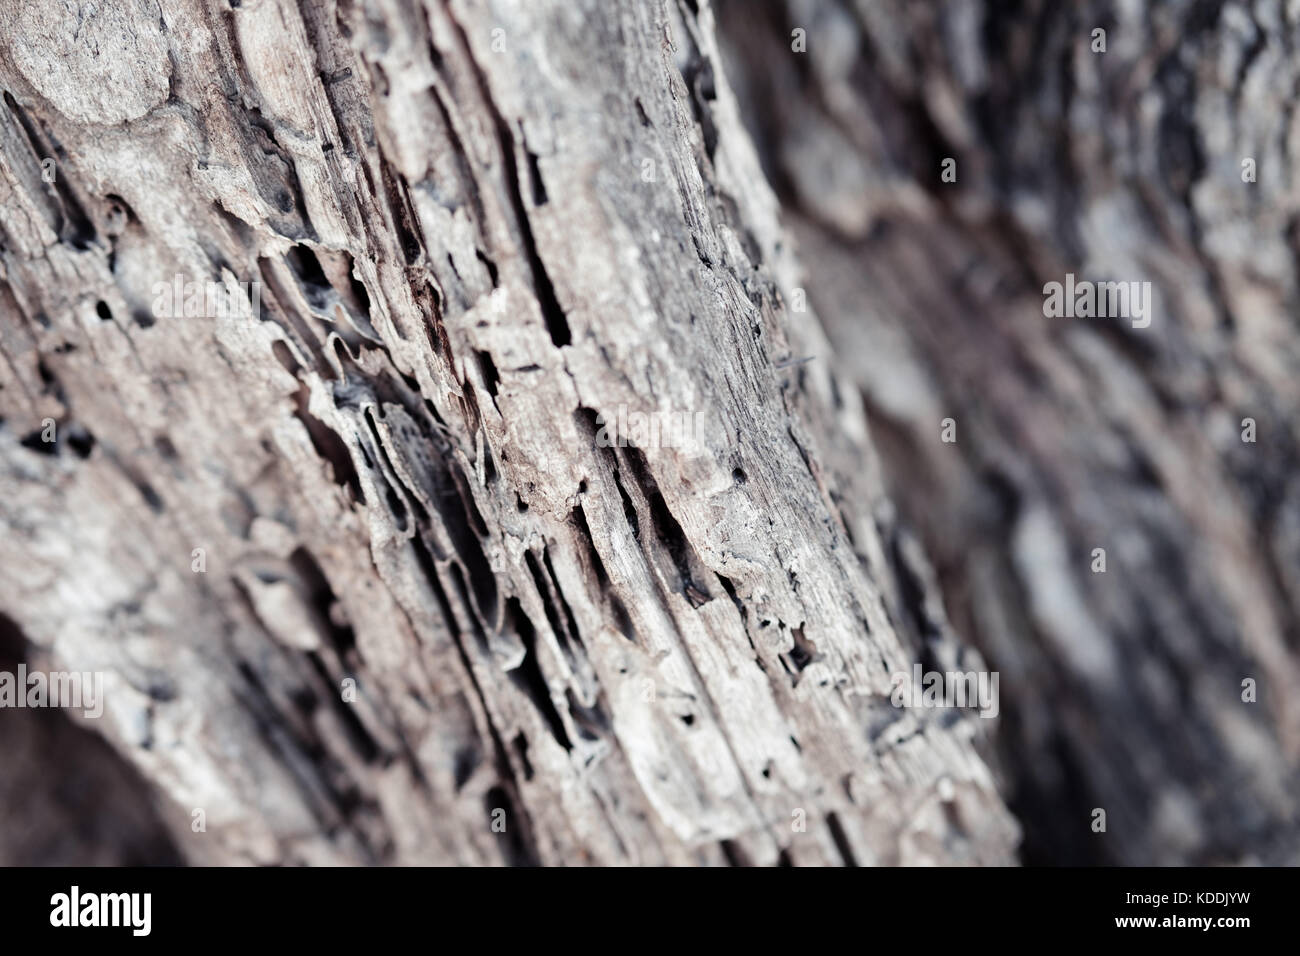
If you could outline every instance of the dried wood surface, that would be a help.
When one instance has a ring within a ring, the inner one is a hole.
[[[0,608],[28,643],[62,667],[106,673],[106,715],[94,725],[152,786],[187,859],[217,862],[694,863],[1011,862],[1019,835],[980,748],[990,721],[890,706],[889,677],[919,657],[972,662],[945,621],[937,580],[893,511],[864,413],[871,368],[827,340],[815,311],[792,313],[791,290],[808,282],[722,68],[711,7],[691,2],[343,2],[131,0],[93,6],[41,0],[0,7],[0,356]],[[621,409],[699,413],[702,431],[696,447],[601,447],[596,419]],[[157,315],[154,285],[185,280],[260,284],[259,314]],[[1273,648],[1279,625],[1264,602],[1253,640]],[[914,492],[960,479],[957,465],[917,476]],[[1041,519],[1020,534],[1032,561]],[[52,447],[38,439],[47,417],[59,425]]]

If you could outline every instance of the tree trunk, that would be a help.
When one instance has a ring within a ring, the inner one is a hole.
[[[1294,334],[1300,196],[1289,181],[1295,14],[1247,4],[908,3],[903,0],[546,0],[124,0],[91,8],[39,0],[0,9],[0,475],[0,657],[105,675],[105,715],[85,722],[131,765],[85,776],[124,817],[119,859],[171,858],[138,805],[143,790],[185,860],[224,863],[718,863],[1295,862],[1299,860],[1300,680],[1300,347]],[[891,678],[913,667],[1000,673],[1001,715],[893,706]],[[1043,317],[1045,282],[1082,279],[1151,281],[1152,323]],[[0,712],[26,771],[91,744]],[[24,796],[0,786],[0,815]]]
[[[719,62],[711,8],[693,3],[231,2],[135,0],[77,11],[53,0],[5,8],[0,151],[4,184],[0,467],[4,467],[2,608],[30,648],[62,668],[105,674],[105,715],[94,725],[152,786],[187,859],[216,862],[880,863],[1013,861],[1018,831],[980,754],[985,720],[890,705],[890,675],[911,667],[924,625],[954,662],[961,654],[920,551],[893,519],[859,397],[813,317],[787,308],[801,271]]]

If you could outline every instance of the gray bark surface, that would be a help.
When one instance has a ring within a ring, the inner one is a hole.
[[[0,8],[0,418],[0,608],[32,650],[62,667],[106,674],[106,715],[93,725],[149,785],[186,859],[221,863],[993,863],[1014,861],[1018,834],[985,756],[988,720],[890,706],[890,675],[919,657],[979,667],[945,620],[938,581],[892,507],[865,418],[867,367],[827,340],[817,316],[788,308],[804,273],[722,69],[709,5],[627,2],[123,2],[86,7],[43,0]],[[698,412],[704,429],[698,448],[599,446],[595,418],[620,408]],[[260,315],[157,316],[153,286],[185,279],[260,283]],[[1276,603],[1263,602],[1253,639],[1278,662]],[[956,463],[912,490],[960,479]],[[934,506],[939,519],[964,499],[954,492]],[[44,419],[57,420],[57,442],[39,441]]]

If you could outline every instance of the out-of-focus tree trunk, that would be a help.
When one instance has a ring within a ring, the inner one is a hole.
[[[819,2],[724,3],[719,16],[727,73],[797,240],[809,299],[867,409],[893,497],[905,521],[920,529],[956,628],[1001,673],[1005,715],[999,735],[1029,861],[1153,863],[1299,861],[1300,672],[1300,338],[1297,334],[1296,155],[1297,10],[1281,3]],[[1085,280],[1150,281],[1156,298],[1149,328],[1122,319],[1044,318],[1044,283]],[[940,442],[940,420],[955,418],[958,442]],[[1089,828],[1094,808],[1107,810],[1105,835]],[[792,31],[802,30],[806,54],[791,56]],[[946,158],[955,159],[956,182],[942,179]],[[1094,571],[1096,548],[1105,549],[1105,573]]]
[[[1010,862],[1019,836],[979,749],[986,720],[890,705],[890,678],[918,656],[976,669],[949,629],[923,552],[894,520],[854,379],[861,357],[834,354],[812,312],[791,313],[791,290],[806,283],[721,66],[709,5],[638,2],[343,2],[136,0],[90,6],[37,0],[0,11],[0,241],[0,526],[0,610],[52,666],[106,674],[106,711],[95,726],[148,782],[188,859],[221,862]],[[698,442],[602,446],[597,418],[621,413],[696,415]],[[963,499],[950,485],[964,473],[956,460],[909,490],[934,494],[934,531]],[[158,292],[177,278],[225,284],[220,299],[169,310]],[[1023,551],[1051,546],[1056,509],[1024,501]],[[1252,641],[1274,648],[1279,602],[1268,600]],[[1027,657],[1083,693],[1061,654]],[[974,410],[960,415],[965,443],[978,434]],[[990,587],[1020,579],[994,566]]]

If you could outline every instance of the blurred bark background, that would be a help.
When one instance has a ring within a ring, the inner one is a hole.
[[[0,600],[8,657],[106,673],[106,715],[83,723],[114,747],[99,800],[33,803],[24,787],[0,788],[5,818],[80,837],[86,861],[560,863],[1295,862],[1296,629],[1300,544],[1292,231],[1298,196],[1288,183],[1293,24],[1276,4],[725,3],[327,2],[130,2],[99,7],[45,1],[1,10],[0,275]],[[1150,329],[1106,319],[1043,319],[1041,285],[1071,271],[1087,279],[1151,280],[1158,294]],[[1002,717],[892,707],[889,676],[916,661],[934,669],[999,670]],[[31,713],[0,712],[0,742],[24,779],[49,780],[109,758],[77,727],[47,748],[31,747]],[[622,409],[699,413],[698,447],[601,447],[597,419]],[[152,290],[174,279],[260,284],[260,315],[160,316]],[[65,862],[76,851],[50,840],[0,841],[7,862]],[[131,826],[71,824],[89,811]],[[1245,156],[1258,160],[1258,183],[1240,181]],[[1242,679],[1257,680],[1259,703],[1242,703]],[[1245,416],[1258,421],[1256,444],[1238,437]],[[1093,28],[1107,29],[1107,52],[1090,51]]]
[[[789,2],[722,5],[727,71],[805,266],[808,296],[865,402],[893,497],[906,523],[920,529],[956,628],[1001,672],[1005,705],[998,737],[1030,861],[1151,864],[1300,861],[1296,814],[1300,703],[1296,696],[1300,603],[1300,340],[1295,331],[1299,197],[1294,171],[1297,10],[1275,3],[1023,3]],[[1144,330],[1123,319],[1044,319],[1043,286],[1070,273],[1089,280],[1151,281],[1155,318]],[[1095,807],[1108,811],[1106,837],[1077,825]],[[937,421],[950,415],[959,423],[957,445],[940,444]],[[792,30],[804,29],[808,54],[790,57]],[[957,160],[957,183],[941,181],[943,159]],[[1106,573],[1092,573],[1092,549],[1106,549]],[[1259,702],[1244,705],[1242,680],[1255,680]],[[1257,441],[1242,441],[1244,418],[1255,421]],[[1105,52],[1094,52],[1095,29],[1104,30]]]

